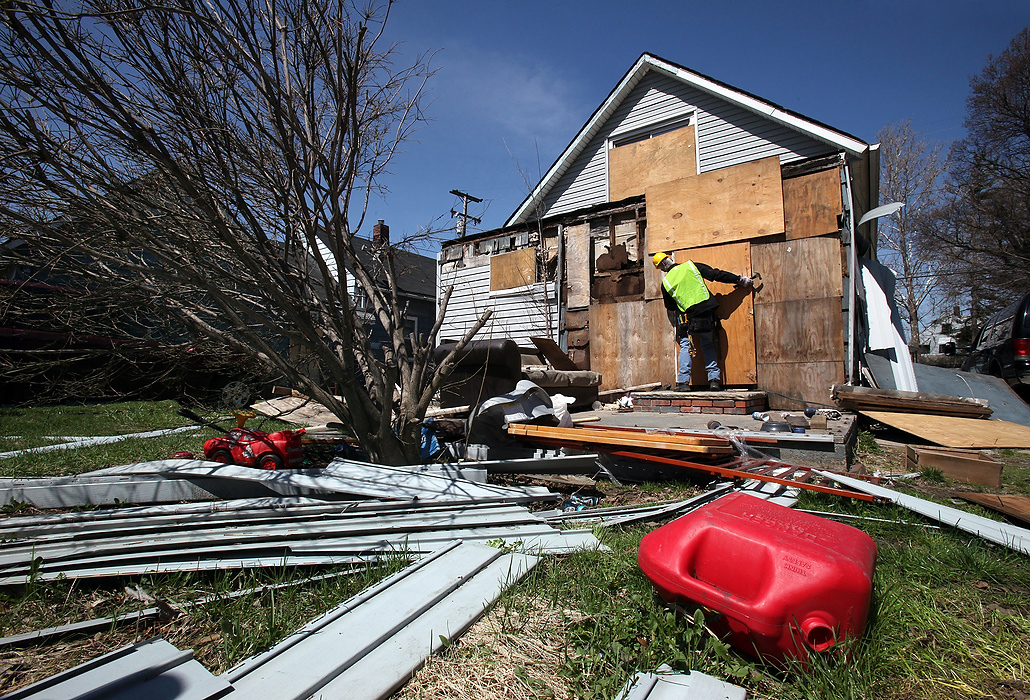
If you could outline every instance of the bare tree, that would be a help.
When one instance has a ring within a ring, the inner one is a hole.
[[[922,141],[913,130],[909,120],[883,126],[877,136],[881,146],[881,200],[885,202],[904,202],[905,206],[889,217],[881,219],[878,229],[877,254],[880,260],[894,271],[898,279],[895,295],[896,301],[905,311],[910,332],[909,344],[912,354],[917,356],[923,316],[927,305],[933,310],[933,294],[939,280],[940,261],[933,246],[927,244],[927,232],[937,219],[941,201],[941,177],[945,171],[946,161],[942,154],[943,145]]]
[[[951,202],[947,220],[936,232],[937,243],[943,251],[950,251],[966,274],[957,278],[972,297],[974,315],[979,316],[1007,305],[1017,295],[1028,291],[1027,270],[1030,265],[1030,29],[1022,29],[999,56],[989,56],[982,73],[971,78],[965,125],[968,137],[952,145],[948,188]]]
[[[393,464],[417,460],[421,420],[451,363],[431,364],[431,343],[440,322],[427,334],[406,337],[395,253],[409,239],[375,247],[371,256],[358,255],[367,206],[394,154],[423,119],[420,91],[431,73],[425,54],[397,68],[395,48],[381,43],[391,3],[321,0],[161,0],[145,4],[127,0],[80,0],[76,3],[5,2],[0,38],[0,215],[22,230],[35,253],[73,273],[87,286],[116,285],[124,304],[158,309],[195,331],[271,366],[338,416],[373,458]],[[373,346],[364,310],[356,309],[350,292],[361,289],[371,315],[385,330],[390,341]],[[288,359],[290,346],[315,359],[323,375],[320,382]],[[342,401],[325,388],[335,384]]]

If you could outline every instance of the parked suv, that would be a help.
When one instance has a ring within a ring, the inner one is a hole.
[[[962,365],[963,370],[1000,377],[1015,389],[1030,389],[1030,292],[1017,301],[991,317],[978,334],[969,356]]]

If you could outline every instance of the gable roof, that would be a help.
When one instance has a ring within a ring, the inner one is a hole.
[[[531,214],[575,161],[645,75],[653,71],[662,73],[738,107],[759,115],[771,121],[798,132],[857,158],[864,157],[870,145],[855,137],[756,96],[648,53],[644,53],[637,61],[598,108],[528,196],[504,224],[509,226],[532,218]]]

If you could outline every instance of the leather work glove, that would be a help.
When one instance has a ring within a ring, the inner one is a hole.
[[[744,276],[740,276],[738,283],[741,286],[747,286],[752,285],[753,281],[752,277]]]

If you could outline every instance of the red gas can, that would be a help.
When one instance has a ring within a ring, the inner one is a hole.
[[[736,492],[696,510],[644,536],[638,553],[638,564],[666,602],[693,602],[722,614],[713,626],[735,649],[776,663],[791,657],[806,661],[810,650],[823,651],[850,637],[863,634],[868,615],[877,550],[874,541],[861,530]]]

